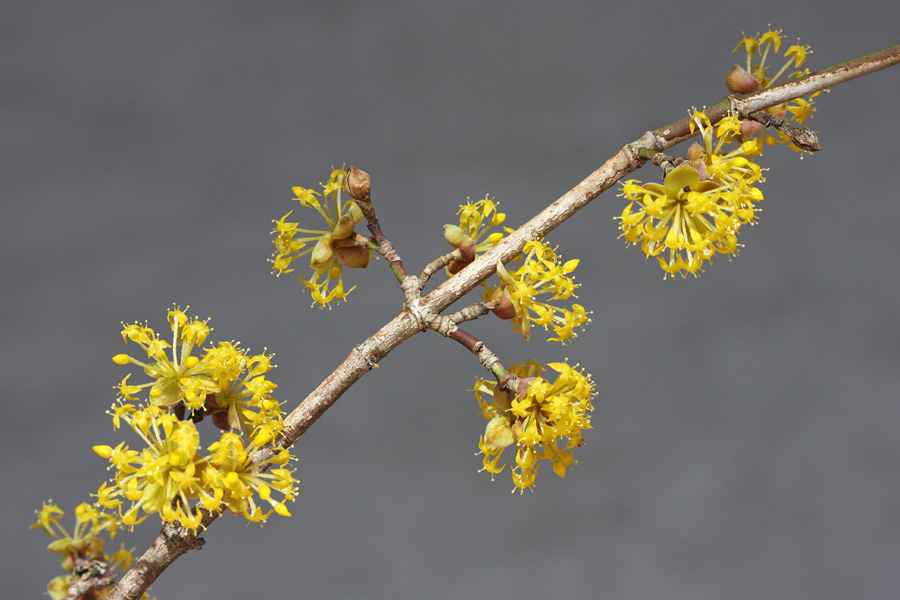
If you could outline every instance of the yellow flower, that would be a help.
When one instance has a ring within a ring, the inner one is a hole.
[[[450,275],[456,274],[475,259],[479,253],[485,252],[493,248],[503,237],[503,233],[499,232],[488,233],[490,229],[503,223],[507,215],[496,210],[499,205],[493,198],[486,195],[484,199],[462,205],[457,213],[460,217],[459,226],[448,224],[443,227],[445,240],[455,248],[460,250],[461,258],[450,263],[447,270]]]
[[[292,272],[291,262],[303,256],[309,255],[310,266],[314,272],[308,281],[298,274],[300,281],[309,289],[315,305],[324,308],[336,300],[344,300],[353,289],[344,291],[342,277],[343,267],[364,268],[368,265],[372,250],[368,241],[355,233],[354,229],[365,217],[355,201],[342,202],[341,194],[346,171],[342,169],[334,169],[321,193],[303,187],[293,187],[295,198],[303,207],[315,209],[325,220],[328,226],[327,230],[319,230],[300,228],[299,223],[287,222],[287,218],[293,211],[285,215],[279,220],[273,220],[276,252],[270,260],[275,275]]]
[[[114,489],[104,484],[97,493],[104,508],[117,508],[121,519],[125,520],[121,505],[123,500],[131,501],[126,514],[137,508],[146,513],[161,513],[165,516],[173,501],[178,499],[182,507],[190,507],[192,498],[196,498],[198,491],[198,468],[202,468],[205,460],[197,454],[199,446],[199,434],[193,422],[183,421],[153,405],[136,410],[122,417],[141,438],[147,446],[141,451],[131,450],[123,443],[113,449],[108,446],[94,446],[95,452],[110,461],[110,467],[115,469]],[[182,519],[182,525],[189,527]]]
[[[733,206],[722,208],[733,212],[734,222],[731,226],[737,231],[741,225],[754,222],[756,214],[755,203],[763,199],[762,193],[754,184],[765,181],[761,167],[748,158],[761,154],[760,142],[754,140],[744,141],[732,150],[726,150],[723,145],[736,141],[740,141],[741,123],[737,116],[726,116],[717,123],[714,136],[709,119],[702,111],[694,111],[690,125],[692,133],[695,129],[701,131],[703,146],[695,145],[688,152],[689,164],[698,170],[702,179],[709,179],[721,187],[737,191],[737,195],[729,196],[736,201]]]
[[[106,532],[112,540],[117,530],[116,519],[87,503],[80,504],[75,510],[76,520],[74,530],[70,533],[58,523],[64,513],[52,500],[44,503],[38,513],[38,521],[30,528],[42,528],[53,540],[46,549],[61,556],[61,566],[69,575],[61,575],[51,580],[47,586],[48,595],[57,600],[67,597],[68,587],[75,574],[86,585],[84,598],[105,598],[115,581],[114,571],[122,572],[132,563],[131,552],[122,548],[111,556],[104,553],[104,541],[101,535]]]
[[[214,424],[221,429],[243,431],[250,439],[261,429],[265,429],[273,437],[282,431],[282,413],[279,402],[270,394],[277,386],[264,376],[272,369],[271,355],[261,354],[252,356],[236,342],[221,342],[198,356],[191,354],[196,346],[206,340],[210,330],[206,321],[190,320],[179,308],[169,312],[169,320],[173,331],[172,358],[167,357],[154,331],[145,325],[127,325],[122,336],[143,346],[154,361],[145,363],[125,354],[116,355],[113,360],[122,365],[132,363],[141,366],[146,374],[154,378],[152,382],[138,385],[129,384],[127,375],[118,386],[121,398],[126,401],[137,401],[137,395],[144,389],[149,388],[148,400],[150,404],[175,409],[181,416],[189,408],[195,421],[210,415]],[[123,403],[114,407],[114,424],[118,428],[122,416],[135,410]]]
[[[797,44],[789,46],[783,55],[786,60],[781,68],[773,76],[767,63],[770,54],[777,54],[780,50],[782,39],[781,30],[770,30],[761,35],[747,36],[734,48],[733,53],[743,46],[746,56],[746,69],[735,66],[743,75],[752,77],[752,83],[748,83],[733,71],[726,80],[729,90],[734,93],[745,93],[759,89],[766,89],[774,85],[778,79],[793,67],[799,67],[805,63],[808,56],[812,51],[810,46]],[[779,119],[784,118],[789,112],[796,123],[803,123],[806,119],[814,116],[813,98],[821,92],[816,92],[807,99],[797,99],[763,110]],[[764,135],[763,140],[766,144],[787,143],[790,148],[798,152],[802,150],[791,142],[789,136],[777,131],[777,137],[767,129],[761,130],[759,125],[745,120],[743,130],[744,138],[749,139],[761,131]],[[798,78],[806,75],[810,72],[806,69],[789,72],[788,77]]]
[[[740,123],[736,117],[727,117],[717,124],[715,135],[708,117],[702,112],[696,110],[692,116],[691,129],[701,130],[703,145],[695,144],[688,150],[688,159],[666,175],[663,185],[630,180],[623,184],[622,195],[630,201],[618,218],[623,236],[628,244],[639,244],[646,257],[656,257],[665,274],[698,275],[706,262],[710,262],[716,254],[732,255],[738,251],[737,237],[743,225],[754,223],[756,216],[756,203],[764,198],[755,184],[763,180],[761,168],[748,158],[759,153],[759,143],[748,140],[729,152],[724,144],[739,140]]]
[[[721,210],[728,203],[727,192],[711,181],[701,182],[697,170],[686,163],[671,171],[665,178],[665,185],[628,180],[623,184],[622,193],[630,202],[619,217],[622,234],[628,244],[639,244],[646,257],[657,257],[660,265],[667,273],[696,274],[715,253],[734,246],[728,241],[735,236],[731,226],[731,213]],[[669,250],[667,259],[660,255]]]
[[[104,483],[97,492],[98,504],[105,508],[118,510],[120,521],[127,526],[139,522],[138,511],[159,514],[163,521],[176,522],[188,529],[197,529],[202,519],[201,509],[215,511],[225,507],[248,518],[257,517],[252,493],[256,492],[280,514],[288,513],[283,503],[296,497],[295,481],[287,469],[275,469],[262,473],[255,470],[265,465],[285,465],[291,458],[286,449],[277,449],[273,456],[257,465],[253,465],[253,457],[263,444],[256,441],[246,449],[239,433],[222,432],[219,440],[210,446],[208,457],[199,454],[199,433],[192,421],[182,421],[154,406],[147,406],[122,416],[147,445],[142,451],[129,449],[123,442],[115,448],[103,445],[94,446],[95,452],[109,461],[115,475],[111,485]],[[271,499],[272,488],[282,492],[282,501]],[[264,437],[266,442],[272,439],[273,430],[255,434]],[[268,514],[252,520],[264,520]],[[48,515],[40,523],[51,521]]]
[[[171,345],[159,338],[153,329],[137,323],[124,326],[122,333],[123,340],[135,342],[144,349],[148,357],[147,363],[125,354],[119,354],[113,357],[114,362],[121,365],[132,364],[140,365],[153,382],[137,385],[126,384],[127,376],[119,386],[121,396],[127,400],[133,400],[135,394],[149,387],[149,400],[152,404],[165,407],[172,407],[182,402],[189,407],[198,408],[203,406],[206,394],[216,389],[215,383],[207,374],[209,366],[208,361],[192,355],[194,348],[203,343],[211,330],[204,321],[188,319],[183,311],[177,307],[168,313],[168,318],[173,334],[173,340]],[[166,355],[166,348],[172,348],[171,359]]]
[[[255,436],[254,432],[263,426],[272,433],[272,437],[280,433],[283,427],[281,405],[270,393],[278,386],[264,376],[272,367],[270,355],[261,354],[250,357],[233,342],[220,342],[218,347],[207,350],[211,377],[216,383],[216,391],[207,395],[204,412],[211,415],[213,424],[224,430],[242,431],[250,438]]]
[[[38,516],[37,522],[31,525],[29,529],[43,528],[49,536],[56,537],[55,532],[63,531],[58,525],[58,521],[64,516],[64,512],[57,505],[52,503],[52,499],[47,502],[44,502],[41,509],[35,512]]]
[[[246,448],[239,436],[229,433],[223,433],[218,441],[209,447],[208,465],[202,475],[205,490],[204,495],[208,503],[211,494],[233,513],[240,514],[252,522],[264,522],[273,510],[284,517],[290,515],[283,503],[295,500],[296,490],[296,483],[291,470],[284,468],[273,468],[266,472],[258,472],[259,468],[267,464],[274,465],[284,465],[290,460],[287,451],[283,450],[254,468],[253,458],[258,449],[256,445]],[[255,501],[254,493],[262,500],[271,505],[272,509],[263,513]],[[281,494],[281,501],[272,497],[273,488]]]
[[[500,282],[496,289],[484,284],[483,298],[496,305],[493,311],[497,316],[512,321],[515,331],[519,331],[527,341],[530,337],[530,330],[532,323],[541,326],[546,330],[552,327],[557,337],[548,340],[559,341],[565,345],[570,338],[577,337],[576,329],[591,321],[582,305],[573,302],[571,310],[551,304],[548,301],[567,300],[575,297],[574,292],[577,287],[570,275],[580,262],[576,258],[563,263],[553,249],[542,241],[531,241],[526,244],[521,255],[515,262],[515,267],[508,269],[498,262],[497,271]],[[547,296],[548,303],[538,299],[542,295]]]
[[[550,363],[546,366],[558,374],[553,382],[541,376],[545,367],[530,361],[511,368],[507,372],[515,375],[515,391],[508,391],[496,383],[485,380],[478,381],[474,389],[477,400],[488,423],[484,434],[479,441],[480,452],[484,455],[483,470],[493,474],[501,472],[505,465],[499,464],[504,447],[516,445],[515,463],[512,472],[513,484],[522,491],[533,486],[540,460],[550,461],[554,473],[563,478],[569,466],[575,464],[573,449],[582,445],[584,431],[591,428],[590,417],[593,407],[594,384],[590,377],[565,363]]]
[[[265,377],[273,367],[271,354],[251,355],[236,342],[221,342],[195,357],[193,348],[206,340],[210,330],[205,321],[188,318],[180,308],[169,312],[169,321],[173,330],[172,359],[166,357],[167,344],[161,343],[152,328],[138,324],[126,326],[124,337],[141,345],[153,361],[145,363],[124,354],[113,357],[116,364],[139,364],[154,381],[141,385],[129,385],[127,375],[118,386],[121,398],[109,413],[117,430],[123,421],[139,435],[146,447],[132,450],[123,442],[115,446],[96,444],[93,451],[108,461],[115,473],[111,483],[104,483],[97,492],[97,505],[117,512],[120,524],[129,528],[155,512],[166,522],[175,522],[192,531],[202,527],[203,510],[211,512],[229,508],[254,521],[264,521],[268,514],[257,511],[251,494],[256,490],[278,515],[291,515],[283,503],[295,497],[294,480],[288,469],[272,469],[270,473],[256,473],[261,466],[284,466],[291,458],[286,448],[268,448],[283,430],[283,412],[279,403],[271,394],[276,385]],[[221,431],[219,441],[210,446],[210,456],[203,456],[197,423],[207,416]],[[263,446],[274,455],[256,464],[252,459]],[[135,403],[136,395],[148,387],[148,407]],[[282,501],[271,500],[272,488],[282,492]],[[50,523],[53,513],[48,509],[42,523]]]

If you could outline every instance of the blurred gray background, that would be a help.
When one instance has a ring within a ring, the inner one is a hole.
[[[269,275],[271,222],[292,208],[291,185],[314,187],[342,162],[368,170],[385,232],[412,268],[448,249],[440,231],[466,199],[495,195],[511,224],[520,224],[586,176],[626,142],[721,98],[740,35],[775,27],[813,47],[812,70],[900,42],[897,2],[799,2],[691,2],[247,2],[5,2],[0,9],[2,88],[2,215],[0,219],[2,430],[2,598],[36,598],[60,568],[42,533],[26,530],[43,499],[52,498],[71,514],[108,474],[90,446],[118,439],[105,412],[125,371],[109,359],[123,350],[120,321],[146,320],[160,331],[173,301],[210,320],[216,338],[276,353],[276,396],[292,408],[360,342],[398,312],[403,298],[383,260],[348,278],[359,285],[347,304],[331,311],[312,310],[296,279]],[[474,452],[485,423],[469,390],[482,373],[475,358],[433,333],[412,338],[340,400],[297,445],[300,494],[291,519],[272,518],[263,530],[227,515],[206,532],[207,546],[182,558],[152,586],[159,599],[260,597],[347,598],[896,598],[900,593],[900,318],[897,314],[900,199],[897,190],[899,67],[837,87],[817,100],[822,153],[801,161],[787,150],[769,150],[760,222],[744,234],[741,256],[712,264],[701,279],[663,281],[661,270],[616,238],[622,200],[609,192],[549,237],[565,258],[579,257],[580,301],[594,311],[592,326],[569,348],[519,339],[506,324],[484,319],[466,327],[509,361],[569,359],[584,365],[598,383],[594,426],[565,481],[542,469],[534,493],[514,494],[507,472],[491,483]],[[142,552],[159,528],[149,520],[124,542]],[[655,182],[659,173],[647,168],[636,176]]]

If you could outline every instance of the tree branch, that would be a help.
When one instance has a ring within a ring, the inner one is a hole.
[[[495,272],[497,262],[506,263],[520,253],[528,241],[542,238],[625,176],[643,165],[648,160],[640,155],[640,150],[660,152],[697,134],[689,129],[689,118],[686,117],[653,131],[626,145],[589,176],[521,227],[426,296],[406,306],[401,313],[372,336],[354,348],[343,362],[285,418],[285,429],[274,446],[290,447],[349,388],[397,346],[424,329],[424,322],[435,317]],[[811,94],[900,63],[900,44],[810,74],[803,78],[745,96],[727,97],[704,111],[713,124],[737,107],[742,113],[756,111]],[[197,534],[186,531],[179,526],[166,524],[155,542],[121,579],[108,598],[137,600],[163,570],[177,558],[198,544]],[[209,515],[201,527],[206,528],[218,515]],[[257,463],[267,457],[260,451]]]

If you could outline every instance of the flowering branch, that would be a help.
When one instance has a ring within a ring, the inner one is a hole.
[[[368,173],[351,167],[347,174],[345,182],[345,188],[359,207],[367,221],[367,227],[372,234],[375,248],[388,262],[397,279],[402,282],[407,275],[401,258],[383,233],[371,200],[371,180]]]
[[[746,117],[751,113],[795,99],[805,97],[854,79],[900,63],[900,44],[898,44],[812,73],[802,78],[754,93],[741,96],[729,96],[704,111],[714,125],[737,107],[740,116]],[[690,118],[684,118],[653,131],[663,140],[663,150],[697,135],[695,131],[690,131]]]
[[[446,330],[448,335],[479,355],[482,364],[496,375],[505,372],[497,359],[478,340],[456,328],[453,318],[440,317],[443,311],[521,253],[528,243],[541,239],[622,178],[640,167],[654,155],[699,133],[688,117],[647,133],[625,146],[586,178],[525,224],[478,257],[426,296],[420,297],[419,292],[429,276],[458,256],[458,249],[428,266],[420,278],[408,276],[402,262],[382,233],[371,204],[370,183],[358,170],[346,188],[359,205],[379,252],[385,256],[407,295],[407,302],[400,314],[367,339],[353,348],[345,360],[284,419],[284,428],[268,450],[263,448],[252,457],[254,462],[262,471],[276,452],[270,448],[287,448],[296,443],[306,430],[354,384],[395,348],[416,334],[427,329]],[[704,110],[712,126],[732,112],[746,118],[756,111],[809,95],[900,62],[900,44],[808,75],[802,78],[750,94],[735,94]],[[199,529],[187,530],[175,524],[166,524],[155,542],[121,579],[107,598],[113,599],[138,599],[160,573],[179,556],[202,543],[197,534],[217,517],[217,513],[205,512]],[[336,254],[346,264],[361,260],[362,243],[350,237],[341,222],[334,222],[312,257],[324,266]],[[509,405],[513,411],[524,411],[519,400],[530,382],[536,379],[534,370],[524,366],[512,374],[520,379],[510,398],[506,391],[495,392],[495,397]],[[497,435],[510,435],[510,428],[499,415],[495,417]],[[306,283],[316,294],[322,289],[317,279]],[[561,460],[552,468],[565,470],[566,463]],[[524,460],[529,459],[528,448],[519,450]],[[564,366],[551,366],[561,373],[565,373]],[[459,322],[470,317],[462,310]],[[362,220],[350,214],[354,223]],[[525,417],[519,417],[518,424],[525,423]]]

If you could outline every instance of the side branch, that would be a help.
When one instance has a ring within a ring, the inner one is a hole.
[[[357,204],[367,221],[367,227],[373,236],[376,250],[387,260],[398,281],[403,281],[407,274],[401,258],[389,241],[383,234],[380,223],[377,218],[371,198],[371,179],[368,173],[351,166],[344,181],[344,188]]]
[[[802,78],[751,94],[728,97],[703,111],[713,124],[717,122],[727,115],[732,108],[733,100],[736,99],[742,116],[798,98],[804,97],[854,79],[900,63],[900,44],[810,73]],[[690,118],[684,118],[669,124],[654,131],[665,140],[665,149],[697,135],[690,131]]]

